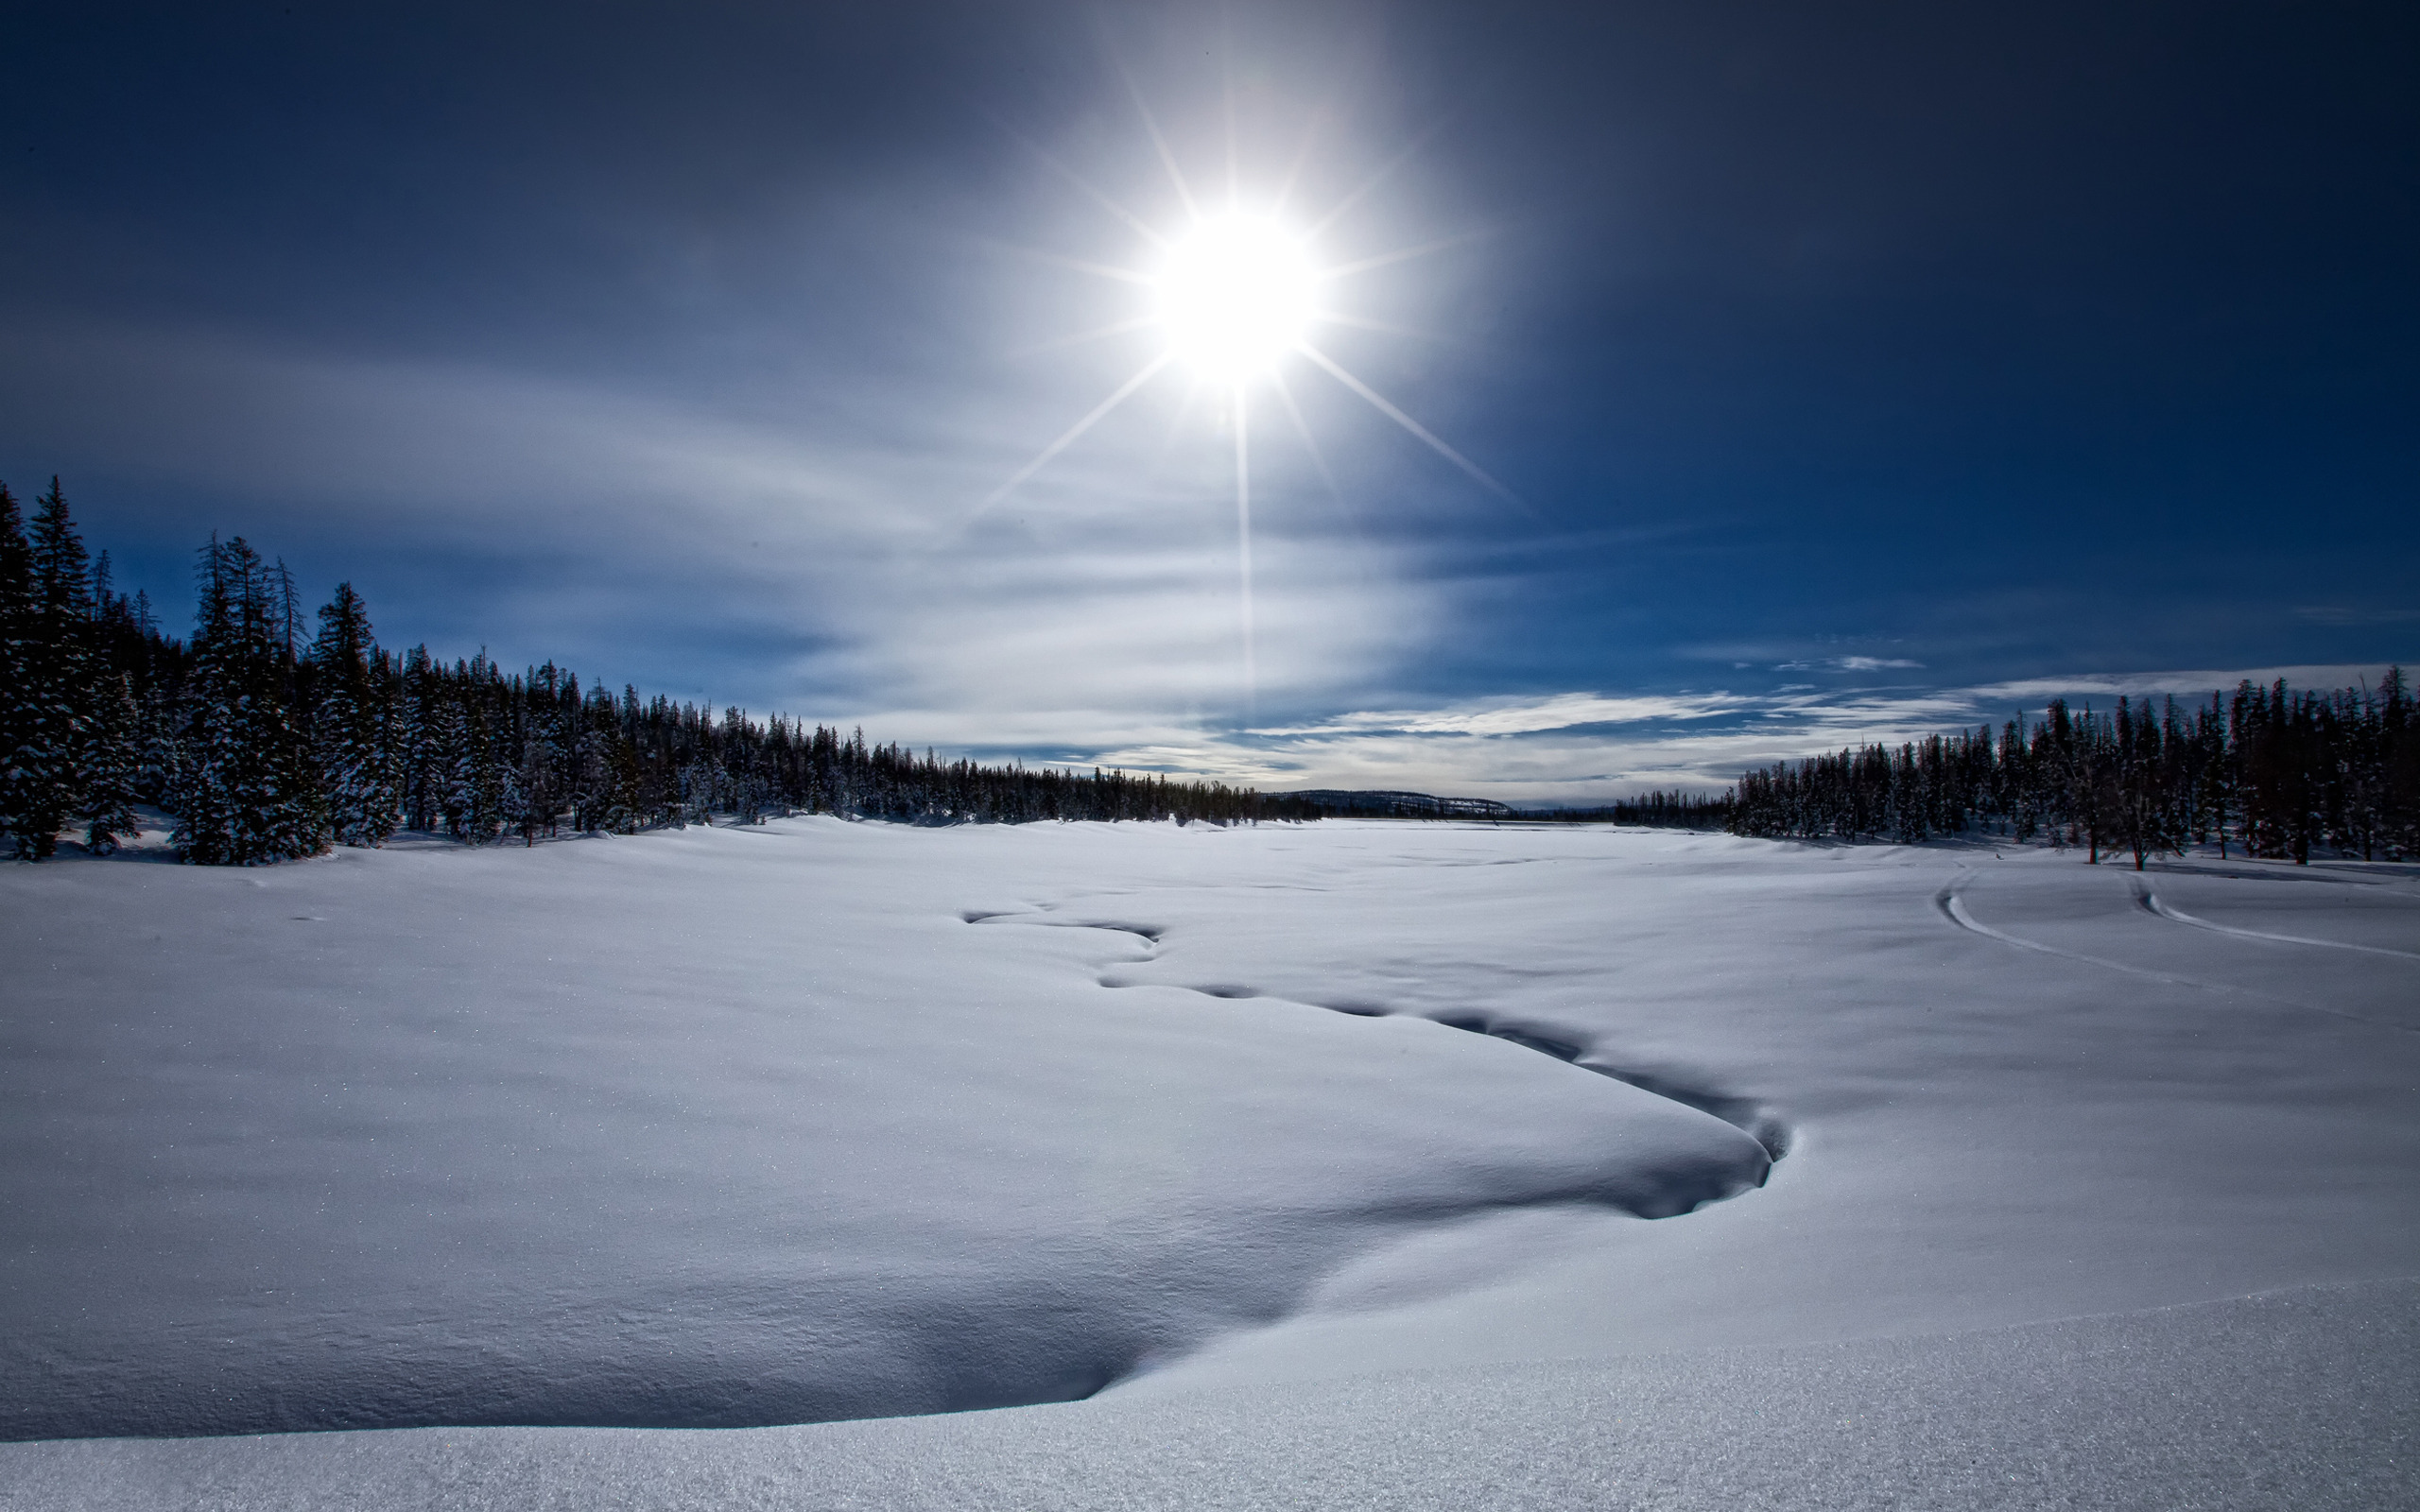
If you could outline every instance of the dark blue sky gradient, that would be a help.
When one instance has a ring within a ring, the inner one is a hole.
[[[562,661],[616,683],[848,721],[921,744],[1304,781],[1397,782],[1534,799],[1618,791],[1844,737],[2007,713],[2048,686],[2143,689],[2177,672],[2378,667],[2420,645],[2420,26],[2406,7],[2170,6],[1422,8],[417,8],[373,18],[268,8],[61,8],[13,19],[0,163],[0,474],[26,495],[60,472],[93,540],[180,620],[189,550],[216,527],[286,558],[317,596],[352,578],[389,643]],[[1046,157],[1161,227],[1181,218],[1135,106],[1155,112],[1197,188],[1222,181],[1229,119],[1246,191],[1274,182],[1322,110],[1298,203],[1313,214],[1413,147],[1320,242],[1336,262],[1447,236],[1460,244],[1351,282],[1351,307],[1420,335],[1334,328],[1320,343],[1512,488],[1497,501],[1306,366],[1288,377],[1338,485],[1331,495],[1274,400],[1254,402],[1259,681],[1246,689],[1236,605],[1231,448],[1217,415],[1165,378],[995,507],[979,501],[1151,352],[1149,335],[1035,350],[1132,310],[1133,295],[1052,259],[1133,264],[1140,244]],[[1571,696],[1668,701],[1570,723],[1512,713]]]

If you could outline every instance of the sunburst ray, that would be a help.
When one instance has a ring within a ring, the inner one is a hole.
[[[988,244],[997,249],[1069,270],[1114,281],[1147,286],[1156,284],[1153,276],[1141,270],[1073,257],[1045,249],[1000,242]]]
[[[1463,232],[1396,249],[1320,270],[1322,279],[1342,278],[1425,256],[1483,239],[1493,234],[1491,231],[1479,230]]]
[[[1305,233],[1309,237],[1316,237],[1332,226],[1388,178],[1394,170],[1407,162],[1439,131],[1450,117],[1441,116],[1340,200]]]
[[[1451,339],[1442,335],[1398,324],[1325,309],[1313,311],[1312,318],[1316,323],[1336,325],[1427,342],[1443,344]]]
[[[1008,354],[1011,359],[1018,360],[1088,344],[1155,326],[1160,323],[1155,316],[1140,316],[1080,333],[1055,338],[1015,350]]]
[[[1296,349],[1389,418],[1496,495],[1511,503],[1521,504],[1516,494],[1380,394],[1306,341]]]
[[[1169,243],[1165,234],[1114,198],[1098,188],[1029,138],[1004,124],[1000,128],[1011,138],[1107,212],[1158,248],[1165,249]]]
[[[1237,384],[1231,396],[1235,407],[1236,460],[1242,630],[1247,717],[1256,717],[1256,675],[1248,426],[1248,396],[1244,385]]]
[[[1174,154],[1132,77],[1128,74],[1126,80],[1135,107],[1160,160],[1168,175],[1188,217],[1197,222],[1204,217],[1175,159]]]
[[[1309,161],[1314,146],[1327,121],[1328,107],[1322,105],[1314,109],[1304,131],[1303,141],[1286,173],[1280,180],[1270,200],[1271,214],[1283,214]]]
[[[1163,353],[1148,363],[1016,473],[983,501],[977,514],[992,507],[1034,474],[1171,362],[1174,353]]]
[[[1340,507],[1349,509],[1341,490],[1309,425],[1282,373],[1271,373],[1272,385],[1306,450],[1320,477]]]

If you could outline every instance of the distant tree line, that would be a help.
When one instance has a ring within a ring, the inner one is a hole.
[[[1575,823],[1611,823],[1629,826],[1720,831],[1729,826],[1733,810],[1733,796],[1655,790],[1595,806],[1525,810],[1521,818],[1539,821]]]
[[[1282,798],[1299,807],[1302,817],[1366,817],[1566,823],[1612,823],[1620,825],[1720,831],[1728,825],[1732,812],[1732,796],[1653,791],[1593,806],[1520,809],[1495,799],[1443,797],[1401,790],[1347,790],[1313,789],[1289,792]]]
[[[2044,716],[1890,747],[1874,745],[1746,773],[1731,798],[1730,829],[1742,835],[1901,841],[1970,832],[2084,848],[2096,863],[2105,850],[2130,853],[2139,868],[2148,855],[2206,844],[2306,865],[2314,851],[2398,860],[2420,855],[2420,721],[2400,668],[2390,668],[2377,686],[2319,692],[2245,683],[2193,706],[2120,697],[2114,712],[2071,711],[2064,701],[2050,702]]]
[[[90,559],[55,478],[29,520],[0,484],[0,843],[21,859],[42,860],[71,825],[101,855],[138,831],[134,804],[154,803],[173,816],[176,851],[196,864],[250,865],[315,854],[333,843],[373,847],[405,831],[475,843],[645,828],[806,812],[917,822],[1316,817],[1306,804],[1220,783],[942,760],[777,716],[765,720],[581,682],[550,663],[510,676],[482,656],[447,664],[421,646],[398,654],[376,644],[364,601],[345,583],[307,624],[290,574],[239,539],[214,539],[198,553],[196,623],[189,640],[163,632],[145,595],[115,593],[107,554]]]

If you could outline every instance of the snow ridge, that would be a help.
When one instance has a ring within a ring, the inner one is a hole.
[[[1634,1181],[1580,1194],[1582,1200],[1598,1200],[1637,1217],[1655,1219],[1678,1216],[1765,1185],[1771,1167],[1789,1150],[1790,1131],[1777,1114],[1760,1103],[1693,1084],[1666,1072],[1621,1066],[1578,1042],[1555,1037],[1571,1031],[1502,1022],[1480,1014],[1425,1015],[1369,1005],[1305,1003],[1233,984],[1195,985],[1149,981],[1108,971],[1098,978],[1103,988],[1170,987],[1223,1001],[1250,1000],[1291,1004],[1357,1019],[1407,1018],[1512,1043],[1729,1124],[1753,1139],[1766,1157],[1752,1176],[1729,1166],[1681,1165],[1643,1184]],[[1132,936],[1143,943],[1136,965],[1154,961],[1166,929],[1122,921],[1059,919],[1038,913],[969,911],[959,916],[972,925],[1003,919],[1047,927],[1094,929]],[[1514,1206],[1568,1198],[1524,1198]]]

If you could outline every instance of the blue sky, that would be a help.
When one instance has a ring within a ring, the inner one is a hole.
[[[190,549],[216,528],[285,558],[316,597],[349,577],[389,643],[493,656],[979,754],[1159,765],[1264,782],[1411,786],[1538,801],[1723,779],[1750,761],[2037,708],[2050,694],[2188,689],[2282,667],[2322,681],[2413,660],[2420,644],[2420,34],[2393,8],[2177,6],[1982,8],[1684,6],[1602,8],[1166,7],[400,9],[373,20],[237,8],[78,8],[11,25],[12,104],[0,129],[0,474],[26,495],[60,472],[94,542],[181,621]],[[986,500],[1160,349],[1156,329],[1068,340],[1148,310],[1148,292],[1084,266],[1145,267],[1187,217],[1146,118],[1200,201],[1284,206],[1328,266],[1443,244],[1334,283],[1317,345],[1505,487],[1492,493],[1304,359],[1246,399],[1253,494],[1252,676],[1246,679],[1231,414],[1174,365],[1003,498]]]

